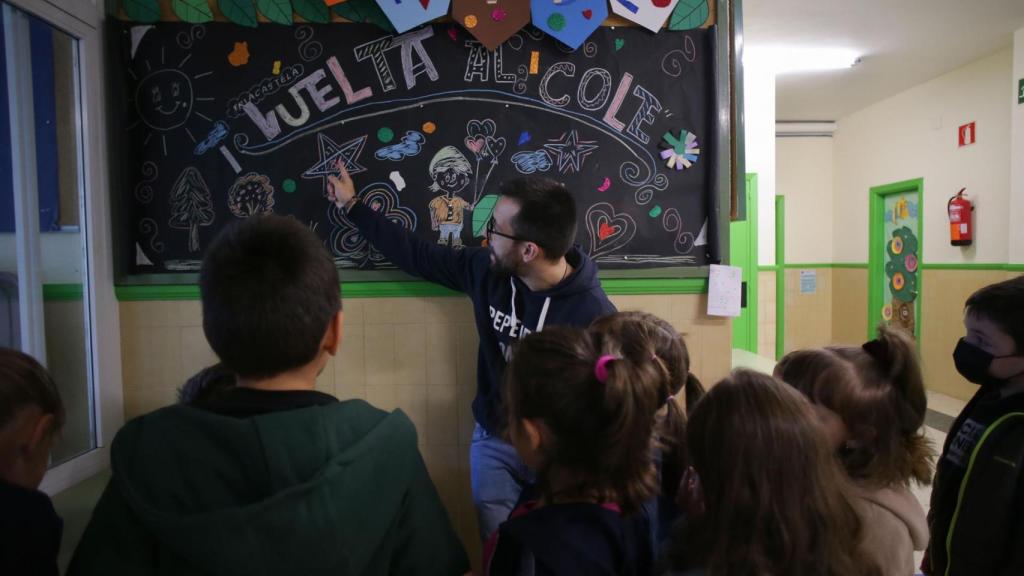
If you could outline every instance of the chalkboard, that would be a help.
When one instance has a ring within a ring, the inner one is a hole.
[[[453,246],[481,246],[499,182],[523,175],[543,175],[565,182],[578,201],[578,243],[605,269],[701,266],[719,260],[714,218],[716,169],[715,29],[652,33],[634,27],[602,27],[574,52],[532,27],[526,28],[492,53],[455,26],[435,23],[397,36],[365,24],[240,27],[225,23],[157,25],[121,25],[124,102],[117,166],[124,171],[117,227],[128,274],[162,274],[197,271],[204,249],[220,229],[236,220],[270,212],[293,215],[321,236],[340,268],[383,269],[392,267],[326,198],[326,177],[339,161],[348,167],[363,201],[425,240]]]

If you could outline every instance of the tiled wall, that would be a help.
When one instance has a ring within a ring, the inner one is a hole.
[[[801,293],[800,278],[801,269],[787,268],[785,272],[785,341],[784,352],[803,348],[824,346],[832,342],[832,270],[827,268],[807,268],[814,271],[817,276],[813,293]]]
[[[767,358],[775,358],[776,348],[776,273],[772,271],[759,271],[758,276],[758,354]]]
[[[402,408],[417,426],[422,453],[443,500],[473,559],[480,558],[475,516],[469,491],[468,449],[473,423],[470,404],[475,391],[475,365],[478,340],[468,298],[425,298],[345,299],[344,340],[339,355],[321,374],[317,387],[341,398],[362,398],[383,409]],[[198,301],[165,301],[157,302],[121,302],[123,370],[126,419],[174,402],[176,389],[193,372],[216,361],[202,333],[200,307]],[[731,365],[731,324],[725,319],[706,317],[706,296],[681,295],[677,296],[620,296],[611,298],[620,310],[645,310],[671,321],[687,338],[694,373],[708,385],[727,375]]]
[[[866,267],[862,268],[832,268],[833,303],[832,312],[832,342],[839,344],[858,344],[863,342],[868,333],[867,318],[868,292],[868,272]]]

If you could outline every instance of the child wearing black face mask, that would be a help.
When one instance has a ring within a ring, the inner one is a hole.
[[[981,387],[958,417],[949,432],[937,469],[929,515],[931,542],[921,569],[928,575],[1024,575],[1024,276],[981,288],[967,300],[965,319],[966,334],[957,344],[953,357],[958,373]]]

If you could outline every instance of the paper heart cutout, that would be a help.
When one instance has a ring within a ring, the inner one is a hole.
[[[583,10],[582,14],[585,19],[589,20],[591,19],[593,15],[593,11],[590,9],[586,9],[584,10]]]
[[[618,38],[619,39],[615,39],[614,45],[616,51],[621,50],[625,43],[624,39]]]
[[[587,212],[585,221],[590,239],[590,257],[596,257],[608,254],[618,250],[629,244],[635,235],[637,230],[636,224],[632,217],[625,213],[616,213],[614,206],[606,202],[594,204]]]
[[[429,3],[430,5],[430,0],[420,0],[420,4],[421,4],[424,10],[428,9]]]
[[[486,139],[486,146],[490,153],[495,159],[502,154],[506,146],[506,141],[504,137],[496,138],[488,136]]]
[[[470,120],[467,124],[467,133],[469,137],[484,136],[493,136],[496,131],[496,126],[494,120],[490,119],[486,119],[484,120]]]
[[[486,144],[486,139],[482,137],[473,138],[468,136],[465,140],[465,146],[475,154],[479,154]]]

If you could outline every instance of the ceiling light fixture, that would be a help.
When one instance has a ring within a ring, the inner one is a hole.
[[[812,72],[850,68],[860,62],[861,58],[858,52],[850,49],[838,48],[776,47],[755,47],[746,49],[744,56],[744,66],[763,68],[768,67],[776,74],[788,74]]]

